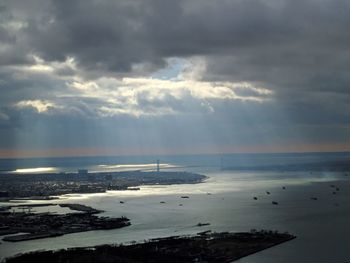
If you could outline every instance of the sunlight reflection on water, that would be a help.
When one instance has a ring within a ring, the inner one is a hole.
[[[35,168],[31,168],[17,169],[13,171],[10,172],[13,173],[24,174],[27,173],[50,173],[57,172],[58,170],[57,168],[53,167],[37,167]]]

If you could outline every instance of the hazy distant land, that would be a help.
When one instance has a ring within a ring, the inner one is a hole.
[[[78,173],[56,173],[34,174],[1,174],[0,179],[0,197],[4,200],[19,198],[38,199],[49,199],[53,196],[75,193],[101,193],[110,190],[139,190],[138,186],[145,185],[160,185],[183,184],[190,184],[203,182],[207,177],[203,175],[186,172],[143,172],[139,171],[113,172],[89,173],[85,170]]]

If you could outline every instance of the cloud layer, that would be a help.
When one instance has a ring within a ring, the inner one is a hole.
[[[255,0],[251,1],[235,0],[200,0],[178,1],[164,0],[78,1],[32,0],[28,1],[6,0],[0,4],[0,134],[0,148],[4,156],[9,152],[57,149],[111,149],[117,153],[122,151],[140,153],[175,152],[263,151],[348,149],[350,141],[350,108],[349,104],[350,36],[347,32],[350,25],[350,2],[345,0]]]

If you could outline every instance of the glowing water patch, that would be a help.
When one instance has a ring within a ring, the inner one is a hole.
[[[34,168],[30,168],[20,169],[16,169],[16,170],[12,172],[14,173],[41,173],[52,172],[56,171],[56,168],[52,167],[38,167]]]

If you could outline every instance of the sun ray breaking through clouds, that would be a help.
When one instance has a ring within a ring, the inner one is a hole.
[[[268,1],[263,0],[243,1],[152,1],[131,0],[96,2],[91,0],[74,2],[33,0],[23,2],[5,0],[0,7],[0,137],[1,154],[46,152],[51,148],[53,156],[65,151],[78,154],[120,152],[170,152],[259,151],[316,151],[348,149],[350,129],[349,100],[349,38],[346,30],[350,22],[348,14],[350,3],[344,0]],[[93,24],[90,14],[94,9]]]

